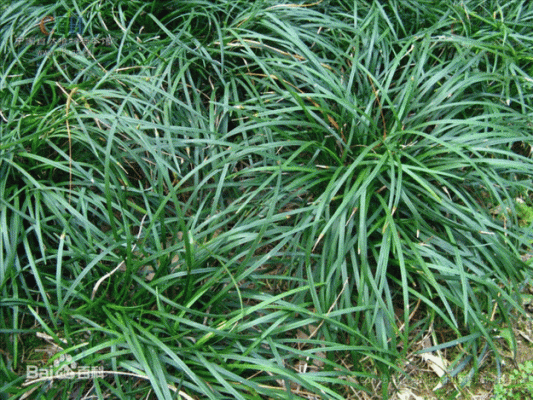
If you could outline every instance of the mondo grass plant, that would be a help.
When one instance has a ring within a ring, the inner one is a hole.
[[[440,354],[449,361],[447,377],[479,371],[489,354],[500,362],[496,340],[500,329],[520,307],[520,290],[530,282],[531,268],[521,259],[533,242],[532,226],[518,217],[514,204],[532,207],[533,4],[526,1],[328,1],[285,3],[272,0],[164,1],[10,1],[1,6],[0,47],[0,392],[15,398],[30,398],[289,399],[350,399],[364,392],[386,399],[394,390],[394,377],[402,373],[402,363],[416,353]]]

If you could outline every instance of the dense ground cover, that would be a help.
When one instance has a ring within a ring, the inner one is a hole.
[[[532,150],[533,6],[528,2],[472,1],[323,1],[293,4],[276,1],[114,1],[75,0],[54,2],[12,1],[2,7],[0,49],[3,58],[0,77],[0,393],[78,399],[88,394],[104,398],[220,399],[355,398],[364,391],[385,395],[394,389],[391,378],[404,369],[404,361],[416,351],[446,355],[449,376],[472,376],[491,355],[498,365],[497,337],[520,302],[519,291],[530,281],[531,269],[521,257],[532,246],[531,224],[516,212],[532,206]],[[72,366],[74,379],[27,379],[28,365],[54,366],[56,372]],[[96,373],[91,379],[80,379],[80,369]]]

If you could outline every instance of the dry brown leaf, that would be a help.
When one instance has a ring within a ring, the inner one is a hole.
[[[425,353],[420,355],[421,357],[435,373],[435,374],[441,378],[446,375],[446,371],[447,369],[446,364],[446,360],[439,356],[427,353]],[[434,391],[439,389],[443,386],[441,382],[432,390]]]

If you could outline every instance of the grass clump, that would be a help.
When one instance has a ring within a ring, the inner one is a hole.
[[[519,399],[524,398],[524,396],[531,396],[533,387],[533,380],[532,376],[533,368],[533,362],[529,361],[521,365],[509,374],[505,383],[500,383],[496,384],[494,394],[494,399],[498,400]]]
[[[2,7],[0,49],[4,59],[0,77],[0,191],[0,292],[1,390],[19,397],[31,390],[34,397],[52,390],[98,396],[219,399],[300,398],[352,399],[359,391],[390,393],[389,377],[429,333],[433,339],[419,351],[442,351],[450,356],[449,375],[476,371],[490,351],[498,355],[494,337],[500,325],[509,322],[509,310],[520,307],[519,289],[529,280],[531,269],[520,257],[531,246],[531,225],[504,206],[531,193],[531,35],[526,21],[533,16],[529,3],[441,2],[435,7],[422,2],[322,2],[290,5],[271,1],[107,2],[77,0],[50,4],[14,1]],[[28,359],[48,348],[48,365],[68,354],[76,365],[106,371],[92,380],[25,380]],[[66,32],[66,18],[83,21],[80,32]]]

